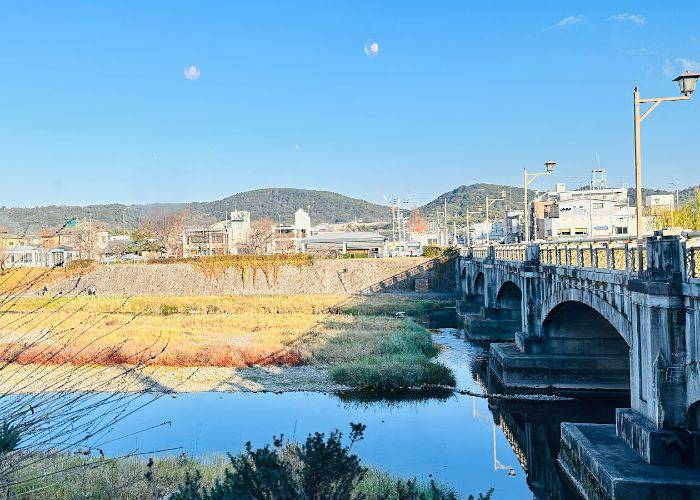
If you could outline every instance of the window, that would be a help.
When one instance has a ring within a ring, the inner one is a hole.
[[[559,229],[558,231],[558,235],[563,236],[570,236],[571,234],[571,229],[569,228],[565,229]]]
[[[604,206],[605,205],[601,202],[594,202],[593,204],[593,208],[596,209],[602,209]]]
[[[574,234],[577,235],[587,235],[588,233],[587,229],[585,228],[577,228],[574,230]]]
[[[615,227],[615,234],[619,234],[617,235],[624,234],[628,234],[628,229],[627,227],[623,227],[617,226],[619,227]]]

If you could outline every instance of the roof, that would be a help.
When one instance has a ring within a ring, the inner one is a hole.
[[[74,248],[66,245],[59,245],[50,249],[51,252],[57,251],[70,252],[74,252],[75,250]]]
[[[11,239],[22,239],[22,237],[11,233],[6,233],[2,232],[1,234],[0,232],[0,238]]]
[[[30,245],[15,245],[17,246],[12,246],[6,249],[5,252],[22,253],[41,252],[43,251],[42,247],[38,246]]]
[[[331,243],[354,242],[363,242],[382,243],[386,241],[387,237],[375,232],[352,232],[347,231],[343,232],[328,232],[320,233],[302,240],[307,243]]]

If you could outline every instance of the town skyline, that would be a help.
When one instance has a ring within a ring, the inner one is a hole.
[[[457,186],[480,182],[520,186],[523,167],[534,170],[550,159],[558,161],[556,180],[580,186],[599,159],[611,185],[633,184],[632,91],[637,84],[645,97],[678,94],[672,78],[685,69],[698,69],[700,41],[692,21],[699,9],[691,4],[680,19],[651,2],[538,5],[510,5],[508,19],[486,2],[464,5],[452,1],[432,8],[410,3],[280,6],[273,11],[264,6],[212,4],[212,8],[162,9],[163,4],[110,6],[74,4],[77,16],[60,16],[63,5],[47,5],[40,11],[19,6],[8,9],[2,23],[6,44],[4,63],[10,70],[1,85],[6,99],[3,160],[6,207],[64,204],[181,202],[218,199],[231,194],[274,185],[333,191],[379,204],[396,193],[411,194],[416,203],[424,203]],[[700,125],[693,118],[698,103],[692,101],[655,113],[644,129],[644,186],[666,189],[700,184],[691,162]],[[541,180],[540,188],[551,185],[553,178]]]

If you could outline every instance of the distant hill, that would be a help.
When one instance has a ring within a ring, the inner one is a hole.
[[[445,199],[447,203],[447,211],[450,218],[456,214],[459,219],[464,218],[467,211],[477,211],[486,206],[486,197],[493,199],[501,197],[501,193],[505,192],[506,202],[497,201],[491,205],[490,217],[502,217],[506,209],[515,210],[522,210],[524,204],[522,187],[518,187],[498,184],[489,184],[480,183],[468,185],[462,185],[453,190],[442,194],[432,201],[420,207],[420,211],[428,220],[436,220],[436,213],[439,209],[441,214],[444,209]],[[694,198],[695,189],[700,189],[700,186],[691,186],[679,191],[678,196],[680,205]],[[643,188],[643,197],[653,194],[675,194],[675,192],[659,189]],[[629,196],[630,204],[634,205],[636,193],[635,188],[629,188]],[[484,219],[484,213],[472,216],[472,221],[479,221]],[[535,191],[530,191],[529,198],[535,197]]]
[[[486,198],[494,199],[501,197],[501,193],[505,192],[506,202],[497,201],[492,204],[490,210],[490,218],[503,216],[507,207],[512,210],[523,209],[523,189],[509,185],[477,183],[479,184],[463,185],[458,187],[439,196],[434,200],[419,208],[421,213],[430,220],[436,219],[438,209],[442,215],[446,199],[448,218],[456,214],[460,218],[465,217],[467,211],[477,211],[486,205]],[[483,219],[484,215],[474,215],[471,220],[477,221]]]
[[[134,229],[151,213],[187,210],[193,214],[220,219],[233,210],[250,210],[253,220],[265,217],[285,223],[293,222],[294,212],[298,209],[310,210],[312,222],[344,222],[357,218],[366,221],[382,221],[391,219],[387,207],[348,197],[334,192],[286,188],[267,188],[238,193],[221,200],[206,202],[131,205],[117,204],[78,206],[48,206],[25,208],[0,207],[0,224],[17,233],[35,233],[42,228],[59,228],[69,219],[90,217],[112,229]]]

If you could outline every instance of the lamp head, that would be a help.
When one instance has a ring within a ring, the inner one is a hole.
[[[679,76],[672,81],[678,82],[680,89],[681,93],[686,96],[690,96],[693,92],[695,90],[698,78],[700,78],[700,74],[687,70]]]
[[[553,172],[556,165],[556,162],[550,160],[550,161],[545,162],[546,171],[551,174]]]

